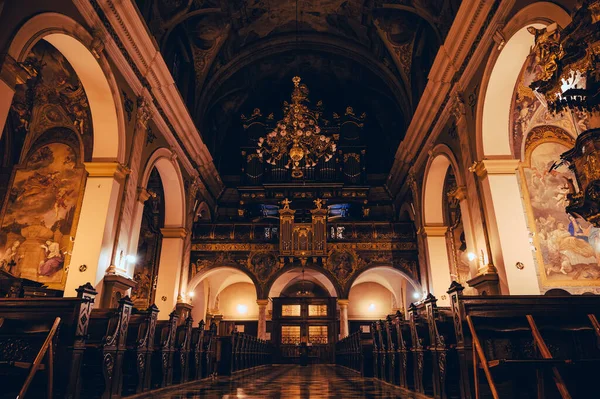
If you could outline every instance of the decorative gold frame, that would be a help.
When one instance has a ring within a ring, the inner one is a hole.
[[[549,280],[546,275],[545,264],[541,251],[541,247],[530,198],[530,194],[525,173],[525,169],[531,169],[531,156],[534,150],[541,145],[549,143],[555,143],[563,146],[567,149],[571,148],[574,144],[574,139],[566,132],[561,128],[554,126],[537,126],[530,130],[525,138],[526,142],[524,161],[520,162],[518,167],[520,182],[529,229],[533,234],[533,242],[536,249],[535,254],[537,262],[537,270],[540,276],[539,279],[543,287],[579,287],[600,286],[600,279],[585,281],[579,281],[562,279],[558,280]],[[532,134],[538,134],[538,139],[529,140],[529,136]],[[543,131],[541,135],[533,130]]]

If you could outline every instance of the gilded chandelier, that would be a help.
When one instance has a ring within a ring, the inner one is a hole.
[[[294,86],[291,98],[292,103],[284,102],[284,116],[277,124],[274,130],[259,139],[257,152],[260,158],[269,164],[276,165],[286,154],[288,158],[285,168],[292,169],[292,177],[300,178],[304,175],[302,168],[316,167],[318,159],[323,158],[328,162],[336,152],[336,144],[333,139],[322,134],[318,122],[319,114],[308,109],[308,87],[304,84],[300,84],[301,78],[297,76],[292,79]]]
[[[572,215],[583,218],[600,228],[600,0],[585,0],[572,16],[572,22],[563,28],[553,24],[544,29],[529,28],[530,32],[535,35],[535,45],[533,49],[538,66],[536,80],[529,86],[545,97],[549,110],[555,112],[568,112],[572,115],[587,117],[588,129],[577,136],[574,148],[561,155],[562,160],[567,162],[574,173],[578,187],[570,183],[570,192],[567,196],[569,203],[566,209]]]

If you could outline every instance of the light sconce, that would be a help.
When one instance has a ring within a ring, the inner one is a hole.
[[[132,264],[137,262],[137,256],[132,254],[130,254],[125,257],[127,263]]]
[[[374,312],[376,309],[376,305],[373,303],[371,303],[368,308],[368,309],[370,312]]]
[[[421,294],[418,292],[414,292],[413,294],[413,298],[419,300],[417,299],[421,299]]]
[[[248,309],[247,305],[239,304],[237,306],[237,311],[238,313],[243,315],[247,313]]]
[[[469,252],[467,255],[468,260],[471,262],[477,259],[477,255],[473,252]]]

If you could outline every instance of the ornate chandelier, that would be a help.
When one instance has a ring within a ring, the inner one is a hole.
[[[259,139],[257,152],[260,158],[269,164],[276,165],[285,155],[289,157],[284,167],[292,170],[292,178],[301,178],[304,174],[301,168],[316,167],[318,159],[323,158],[327,162],[334,156],[336,149],[336,144],[333,139],[322,134],[318,122],[319,114],[308,109],[308,87],[304,84],[300,84],[301,78],[297,76],[292,79],[294,87],[291,98],[291,103],[285,101],[283,106],[284,116],[277,124],[273,131]]]
[[[583,4],[573,15],[572,22],[562,29],[555,24],[543,29],[528,28],[530,32],[535,35],[535,44],[534,51],[538,67],[536,79],[529,87],[544,96],[550,112],[569,112],[573,115],[583,115],[587,117],[589,128],[577,137],[574,148],[561,155],[562,162],[567,162],[574,173],[578,184],[578,189],[572,184],[568,195],[569,203],[565,210],[571,214],[585,219],[600,228],[600,0],[585,0]]]

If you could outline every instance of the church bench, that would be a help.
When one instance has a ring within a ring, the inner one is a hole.
[[[143,311],[134,308],[131,316],[129,320],[126,344],[126,348],[123,360],[123,378],[122,395],[125,396],[143,392],[150,389],[151,377],[151,363],[155,331],[159,309],[153,304],[147,310]]]
[[[398,385],[405,389],[414,389],[413,366],[413,357],[410,351],[411,341],[411,332],[410,323],[406,320],[401,312],[397,311],[393,319],[394,333],[393,331],[396,353],[396,375],[395,379]]]
[[[190,359],[189,375],[191,380],[198,380],[203,378],[203,367],[204,349],[204,331],[205,323],[203,319],[199,323],[197,328],[193,328],[192,332],[190,348],[191,352]]]
[[[176,312],[171,312],[168,320],[159,320],[156,324],[152,353],[151,364],[151,387],[152,389],[165,387],[171,385],[173,376],[173,356],[175,349],[175,339],[179,317]]]
[[[190,354],[191,340],[193,324],[193,320],[191,316],[188,316],[183,324],[177,327],[174,345],[173,362],[173,384],[188,382],[189,374]]]
[[[81,396],[87,398],[97,398],[108,399],[121,397],[123,362],[123,358],[125,353],[129,319],[132,313],[133,303],[127,296],[120,300],[118,308],[114,309],[93,309],[91,313],[82,364],[82,387]]]
[[[587,398],[596,388],[595,375],[600,366],[600,331],[596,323],[600,312],[600,297],[594,296],[466,296],[462,294],[463,288],[457,284],[453,284],[449,291],[459,354],[462,396],[467,398],[485,395],[494,398],[530,397],[547,398]]]
[[[54,339],[54,367],[52,380],[54,397],[66,398],[71,399],[80,397],[81,380],[81,364],[84,351],[89,320],[96,292],[89,283],[78,288],[76,298],[0,298],[0,319],[3,323],[0,327],[0,346],[5,348],[2,352],[4,361],[17,361],[25,354],[22,348],[34,348],[40,337],[35,334],[30,336],[22,335],[16,337],[12,335],[9,326],[14,323],[18,324],[23,330],[36,331],[46,335],[58,316],[60,323]],[[16,378],[10,373],[5,373],[3,369],[0,373],[0,383],[3,388],[3,393],[8,394],[10,385],[14,384],[17,388],[17,394],[25,378]],[[45,397],[47,393],[47,384],[45,383],[33,384],[28,389],[28,397]],[[38,379],[43,377],[40,372]]]
[[[412,345],[410,349],[413,359],[413,371],[414,391],[429,396],[433,396],[434,392],[434,369],[437,365],[433,363],[433,356],[430,348],[432,344],[429,332],[429,322],[425,303],[422,302],[418,304],[411,304],[408,310],[411,332],[411,339]]]
[[[202,363],[203,375],[205,377],[209,377],[216,372],[217,360],[217,327],[215,323],[211,322],[209,329],[204,331],[204,335],[203,346],[204,344],[203,352],[204,354]]]

